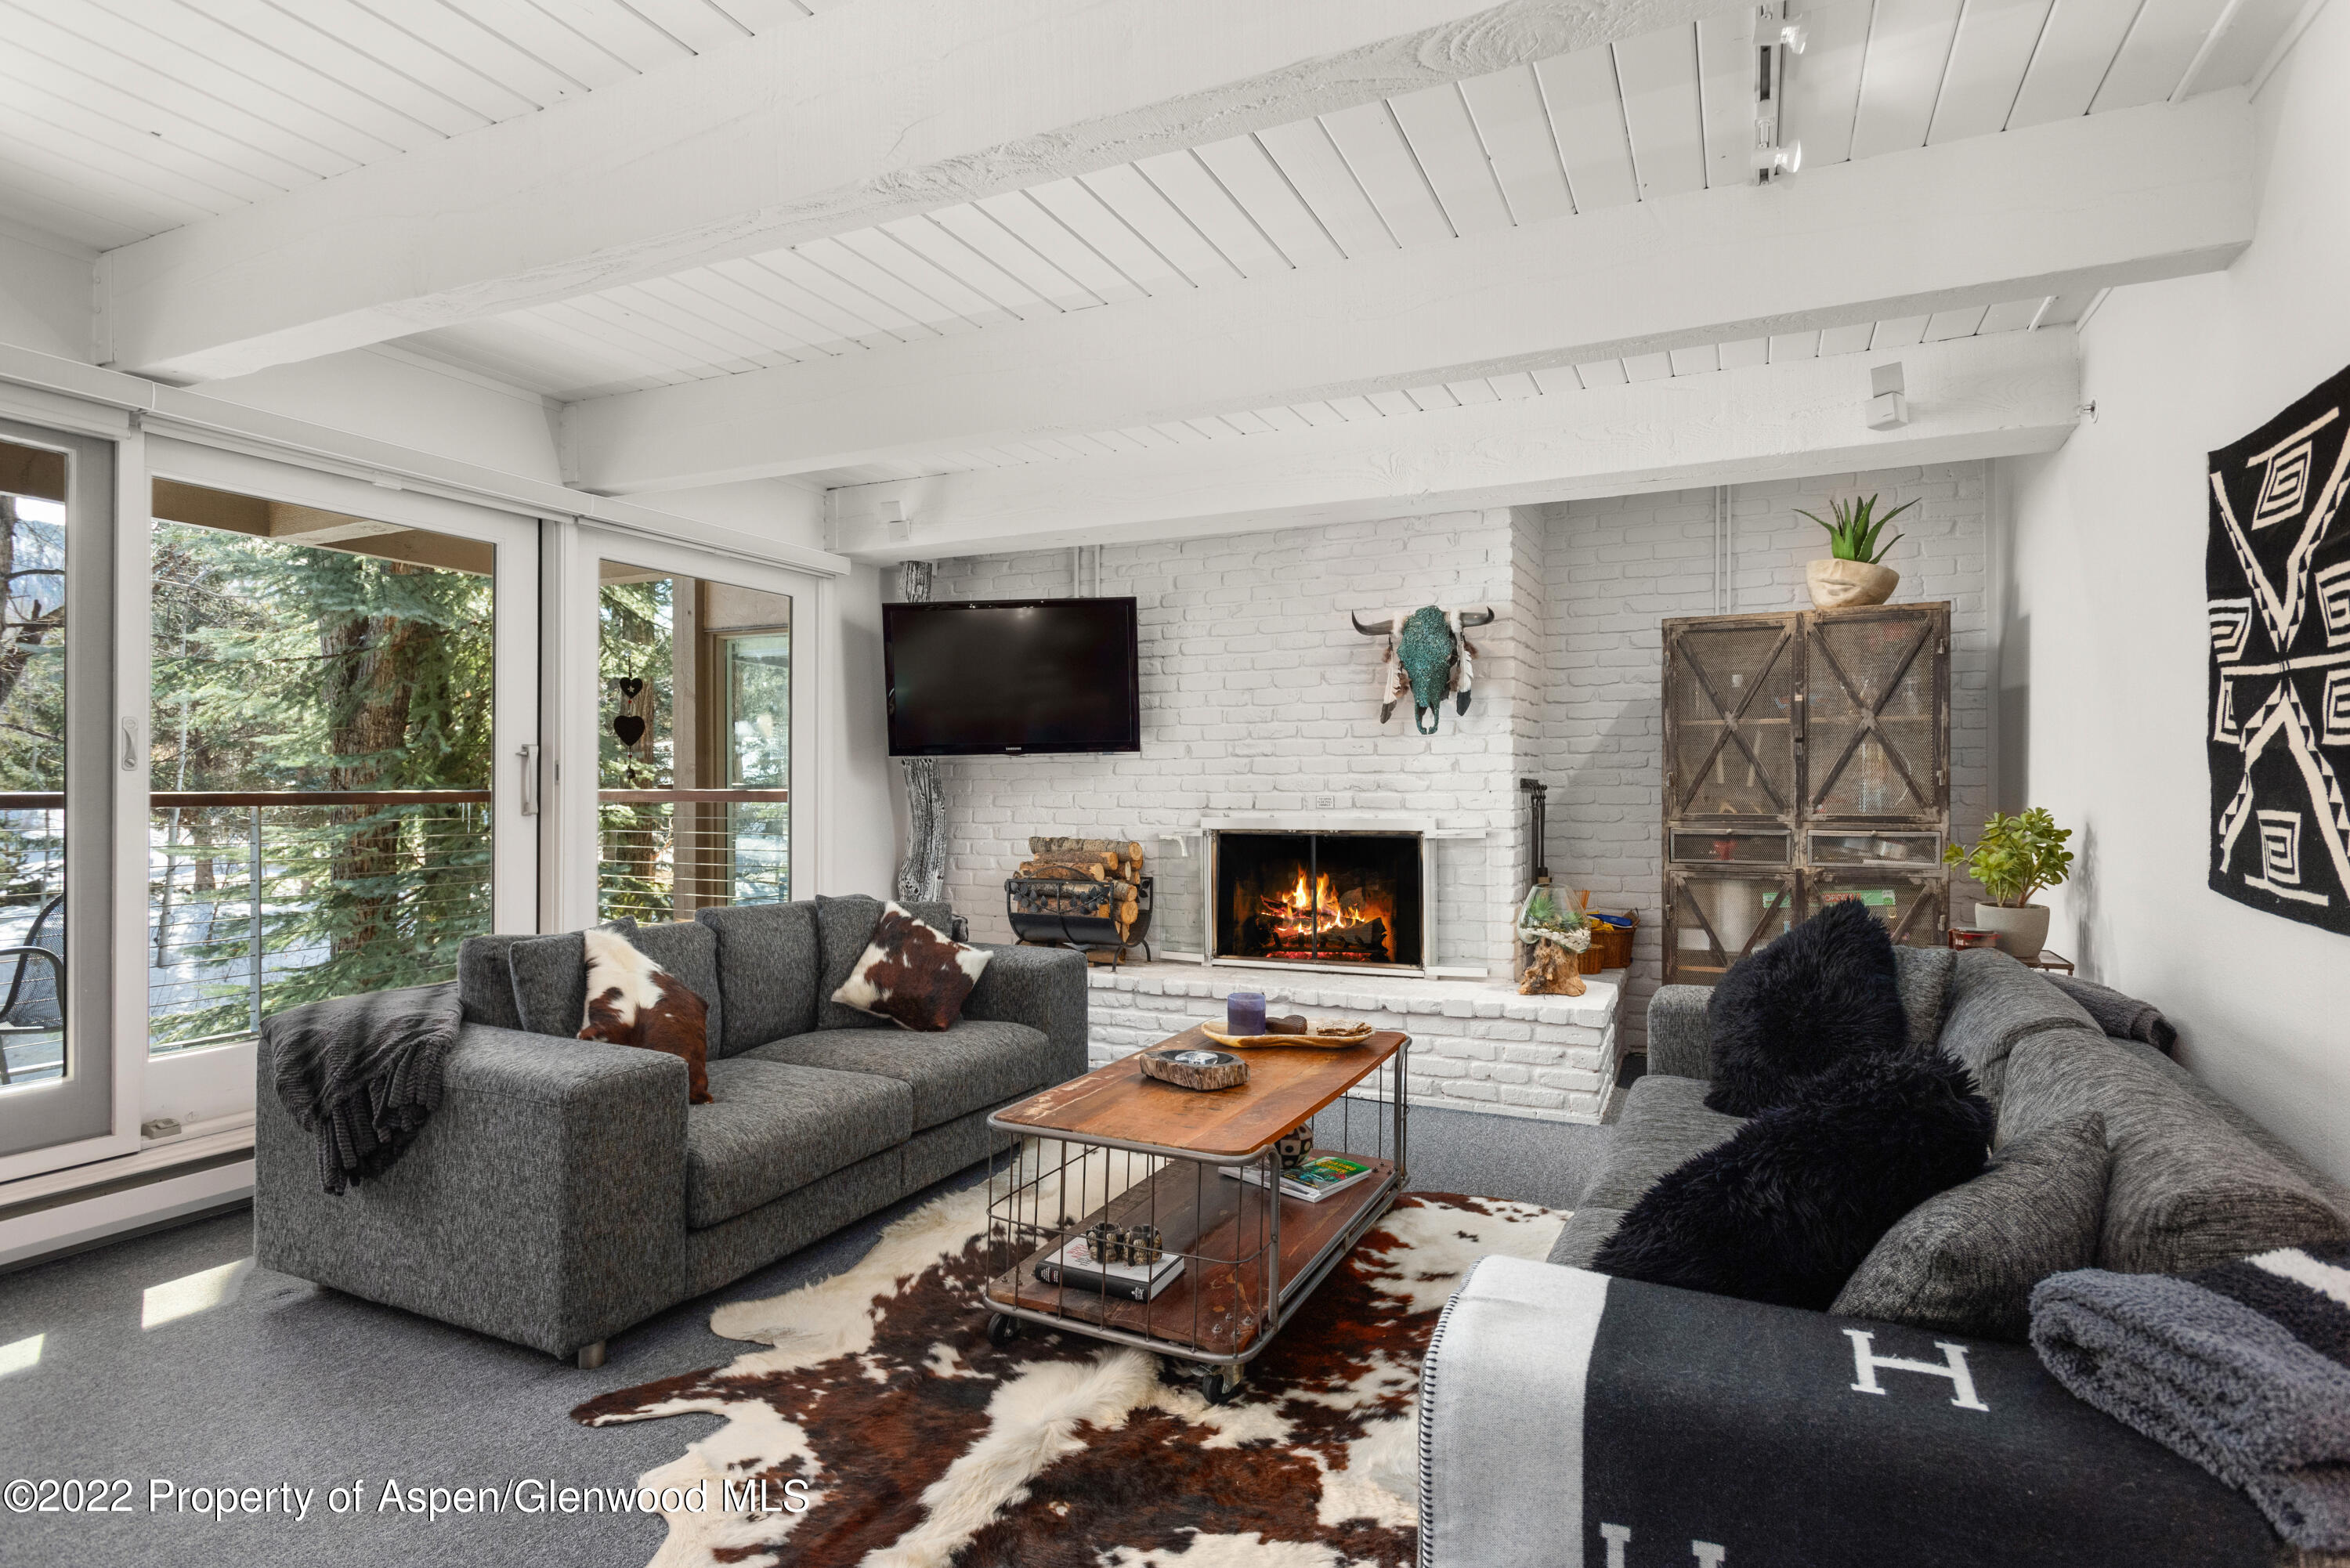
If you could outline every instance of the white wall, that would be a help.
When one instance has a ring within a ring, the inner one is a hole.
[[[1199,859],[1179,859],[1153,833],[1198,827],[1204,814],[1307,810],[1309,795],[1328,792],[1353,810],[1431,814],[1446,827],[1484,827],[1489,837],[1436,846],[1439,962],[1483,964],[1503,974],[1509,961],[1508,919],[1523,853],[1513,737],[1524,695],[1523,623],[1513,611],[1513,558],[1521,545],[1509,511],[1494,510],[1243,535],[1100,547],[1099,593],[1139,599],[1144,746],[1139,755],[960,759],[941,766],[950,829],[949,896],[983,940],[1008,939],[1002,888],[1035,834],[1115,835],[1144,839],[1157,883],[1152,943],[1196,950],[1202,938]],[[1348,611],[1372,617],[1428,603],[1494,607],[1502,618],[1472,637],[1481,651],[1470,714],[1444,711],[1437,735],[1414,734],[1407,704],[1383,727],[1377,718],[1381,642],[1353,631]],[[1072,588],[1070,551],[941,561],[932,589],[937,599],[1061,597]]]
[[[894,588],[895,571],[861,564],[830,587],[838,634],[829,648],[819,698],[822,754],[827,770],[817,829],[821,841],[817,893],[863,893],[888,898],[892,892],[899,832],[896,805],[898,767],[887,756],[880,612],[885,574]]]
[[[2337,1177],[2350,1180],[2350,940],[2242,907],[2208,889],[2204,452],[2247,433],[2350,359],[2350,190],[2344,160],[2350,142],[2350,5],[2323,11],[2256,99],[2263,162],[2256,241],[2227,273],[2116,291],[2084,331],[2085,390],[2098,410],[2059,453],[2009,464],[2014,533],[2012,596],[2017,645],[2029,648],[2029,795],[2077,831],[2078,875],[2054,897],[2052,944],[2082,959],[2085,973],[2155,1002],[2183,1031],[2183,1057],[2199,1074]]]
[[[64,239],[12,224],[0,227],[0,342],[88,363],[92,349],[94,253]]]
[[[1990,802],[1989,658],[1985,616],[1988,524],[1986,465],[1973,462],[1731,486],[1727,512],[1731,582],[1718,587],[1716,497],[1711,488],[1568,503],[1546,509],[1545,572],[1549,613],[1541,774],[1550,784],[1549,863],[1555,882],[1570,889],[1590,888],[1594,909],[1637,910],[1641,918],[1623,1023],[1628,1049],[1644,1046],[1646,1002],[1659,983],[1663,910],[1660,835],[1662,771],[1661,620],[1675,617],[1809,607],[1804,565],[1825,555],[1825,535],[1797,508],[1828,516],[1831,498],[1880,494],[1887,507],[1917,501],[1891,527],[1901,535],[1887,562],[1903,575],[1894,603],[1947,599],[1952,604],[1952,828],[1971,843]],[[1953,890],[1962,910],[1972,894]]]

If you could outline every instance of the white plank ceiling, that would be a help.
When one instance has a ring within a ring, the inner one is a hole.
[[[887,350],[893,344],[1328,265],[1362,254],[1749,180],[1746,45],[1727,16],[769,253],[403,340],[408,346],[569,401],[810,359]],[[2226,0],[1827,0],[1804,10],[1809,47],[1788,65],[1783,138],[1801,140],[1806,168],[2227,86],[2198,61]],[[828,483],[859,483],[1172,441],[1196,440],[1762,362],[1867,349],[2077,319],[2086,299],[2029,299],[1991,307],[1475,382],[829,472]]]
[[[831,0],[0,0],[0,213],[98,249],[112,248],[558,102],[815,14]]]

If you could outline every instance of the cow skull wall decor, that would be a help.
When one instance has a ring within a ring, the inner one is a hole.
[[[1382,672],[1380,722],[1387,722],[1408,688],[1412,697],[1415,729],[1421,734],[1437,733],[1442,701],[1447,694],[1455,695],[1456,713],[1466,714],[1471,703],[1475,649],[1465,636],[1466,628],[1486,625],[1496,618],[1491,609],[1449,610],[1431,604],[1409,612],[1396,611],[1384,620],[1367,625],[1357,617],[1349,617],[1356,630],[1367,636],[1388,637]]]

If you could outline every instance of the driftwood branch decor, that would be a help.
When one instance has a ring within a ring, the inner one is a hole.
[[[900,902],[936,901],[943,898],[947,851],[947,833],[936,758],[922,757],[903,759],[909,820],[906,851],[896,874],[895,893]],[[900,600],[910,603],[929,602],[931,593],[934,563],[910,560],[899,564]]]

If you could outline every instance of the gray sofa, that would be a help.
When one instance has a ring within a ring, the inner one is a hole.
[[[694,921],[643,928],[634,940],[711,1003],[710,1105],[688,1106],[686,1063],[664,1053],[575,1039],[585,969],[546,964],[541,939],[532,965],[512,961],[525,938],[472,938],[459,958],[465,1024],[446,1060],[442,1101],[411,1147],[386,1175],[333,1197],[320,1190],[315,1143],[278,1105],[265,1047],[259,1063],[255,1217],[256,1259],[265,1267],[595,1366],[608,1337],[674,1303],[716,1288],[987,1157],[991,1110],[1087,1071],[1087,971],[1078,952],[998,946],[954,1027],[921,1034],[828,1001],[868,940],[881,905],[863,898],[703,909]],[[911,905],[914,914],[945,929],[945,906]]]
[[[1568,1563],[2265,1563],[2282,1559],[2278,1542],[2248,1501],[2189,1462],[2078,1402],[2044,1373],[2029,1346],[1724,1298],[1590,1273],[1583,1267],[1650,1184],[1742,1125],[1702,1106],[1711,1071],[1704,989],[1665,987],[1648,1011],[1649,1073],[1633,1084],[1601,1172],[1545,1262],[1485,1259],[1447,1307],[1424,1364],[1420,1417],[1421,1563],[1441,1568]],[[2350,1234],[2350,1195],[2175,1063],[2146,1044],[2106,1037],[2075,1002],[2002,952],[1898,950],[1913,1038],[1931,1038],[1967,1064],[1997,1110],[2000,1142],[2091,1109],[2105,1116],[2110,1162],[2098,1264],[2125,1272],[2185,1272],[2257,1251]]]

